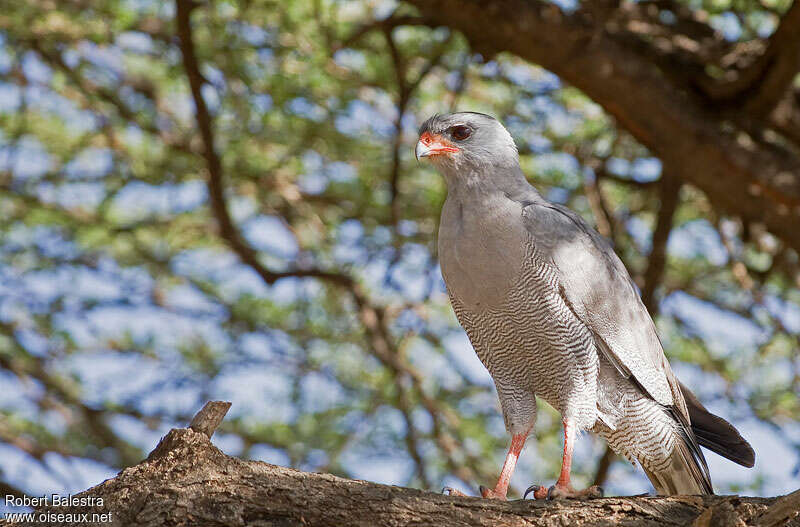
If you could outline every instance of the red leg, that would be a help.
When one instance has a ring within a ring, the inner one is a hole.
[[[494,489],[488,489],[482,486],[480,487],[481,495],[485,498],[489,498],[505,500],[506,499],[508,487],[519,456],[526,440],[527,433],[512,436],[512,441],[497,483]]]
[[[568,488],[570,487],[570,481],[572,457],[574,448],[575,432],[574,425],[567,421],[563,421],[564,435],[564,442],[562,462],[562,467],[560,475],[556,485],[561,487]]]
[[[489,489],[483,486],[480,486],[481,495],[486,498],[505,500],[509,484],[519,456],[523,447],[528,433],[512,435],[512,441],[497,483],[494,489]],[[461,496],[466,496],[464,493],[448,487],[442,490],[450,495]]]
[[[603,489],[595,485],[581,491],[577,491],[572,488],[570,481],[571,468],[575,437],[577,431],[573,423],[563,420],[564,434],[564,444],[561,473],[555,485],[548,489],[535,485],[530,487],[525,494],[532,491],[536,499],[599,497],[603,497]]]

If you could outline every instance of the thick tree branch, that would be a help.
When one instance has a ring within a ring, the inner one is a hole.
[[[777,527],[783,525],[791,527],[790,520],[797,520],[800,515],[800,489],[777,500],[759,519],[758,527]]]
[[[775,37],[782,37],[779,50],[772,58],[772,61],[763,78],[755,94],[747,104],[748,109],[757,116],[765,116],[771,113],[785,96],[789,95],[791,112],[798,112],[798,106],[787,90],[798,74],[800,67],[800,3],[795,2],[790,12],[786,16],[792,16],[791,25],[782,25],[780,29],[786,28],[786,32]],[[789,138],[796,141],[798,130],[796,123]]]
[[[783,16],[778,27],[770,37],[766,49],[751,66],[738,73],[737,78],[732,82],[720,86],[716,96],[720,98],[743,101],[748,111],[757,116],[767,115],[787,92],[788,87],[800,69],[800,1],[795,1]]]
[[[763,221],[768,229],[796,249],[800,249],[800,229],[795,228],[800,218],[800,157],[750,136],[736,125],[738,119],[748,120],[746,115],[727,113],[713,107],[705,96],[689,88],[679,62],[654,62],[652,49],[644,39],[634,47],[629,34],[597,30],[588,14],[580,10],[568,15],[552,4],[539,1],[497,0],[488,3],[475,0],[410,0],[433,25],[443,25],[463,31],[475,49],[488,56],[505,50],[547,68],[591,97],[667,165],[673,167],[677,177],[702,189],[720,210],[741,216],[747,221]]]
[[[76,496],[80,498],[94,498],[94,504],[38,509],[37,514],[111,513],[112,526],[152,527],[169,525],[198,526],[292,525],[392,527],[418,525],[476,526],[497,525],[529,526],[548,525],[602,526],[709,526],[713,525],[768,526],[781,525],[795,514],[792,496],[783,499],[711,496],[641,497],[608,498],[585,501],[555,501],[521,500],[511,502],[446,496],[437,493],[345,479],[326,474],[313,474],[253,461],[248,462],[227,456],[211,444],[208,435],[188,429],[174,429],[165,436],[147,460]],[[53,520],[35,525],[64,525]]]

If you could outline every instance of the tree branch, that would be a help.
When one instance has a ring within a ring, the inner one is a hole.
[[[797,518],[800,513],[800,489],[777,500],[759,519],[758,527],[777,527],[781,525],[790,525],[790,521]]]
[[[393,15],[381,20],[376,20],[358,27],[350,35],[337,45],[335,50],[352,46],[367,34],[373,31],[380,30],[385,32],[387,31],[391,32],[395,27],[410,25],[422,25],[426,24],[426,20],[422,17],[416,16],[411,16]]]
[[[743,103],[748,111],[757,116],[765,116],[776,106],[781,98],[785,95],[790,84],[800,69],[800,1],[795,1],[781,19],[777,28],[769,38],[766,49],[751,65],[738,73],[735,80],[718,86],[711,93],[716,99],[725,99]]]
[[[160,442],[148,459],[74,498],[94,499],[94,503],[64,507],[49,506],[37,510],[37,514],[111,514],[113,525],[147,527],[172,525],[197,526],[293,525],[377,527],[386,526],[437,525],[468,526],[501,525],[528,526],[545,525],[606,526],[614,525],[675,527],[680,526],[740,525],[751,526],[762,520],[764,527],[775,525],[772,518],[787,518],[786,499],[713,496],[631,497],[556,501],[520,500],[508,502],[473,498],[453,497],[431,492],[345,479],[326,474],[308,473],[254,461],[243,461],[226,455],[212,445],[207,435],[188,429],[172,429]],[[36,525],[64,525],[53,519]]]
[[[676,178],[665,167],[659,185],[659,195],[660,205],[655,228],[653,232],[651,250],[648,261],[648,265],[644,277],[644,285],[642,291],[642,300],[651,316],[655,316],[658,310],[658,306],[655,300],[655,292],[662,280],[666,264],[666,251],[668,239],[672,228],[673,217],[678,204],[681,185],[680,181]]]
[[[600,458],[593,480],[593,485],[597,485],[601,486],[604,485],[609,473],[610,468],[616,453],[607,445],[606,446],[603,454]]]
[[[765,115],[774,108],[785,93],[800,68],[800,1],[796,0],[782,18],[779,26],[770,38],[768,47],[765,53],[763,61],[768,63],[757,91],[748,103],[751,110],[760,115]]]
[[[344,274],[315,269],[296,269],[280,272],[273,272],[261,263],[255,250],[244,240],[229,213],[225,199],[223,169],[221,159],[215,148],[212,119],[202,93],[202,88],[206,81],[200,71],[193,41],[191,22],[191,12],[197,5],[191,0],[176,0],[176,24],[183,61],[195,107],[196,120],[203,144],[203,155],[208,173],[207,185],[213,214],[217,221],[220,235],[245,264],[252,268],[267,284],[272,284],[281,278],[292,277],[314,277],[348,287],[353,285],[352,278]]]
[[[230,408],[232,403],[219,401],[209,401],[194,417],[190,423],[189,428],[196,432],[202,433],[211,438],[219,425],[222,421]]]

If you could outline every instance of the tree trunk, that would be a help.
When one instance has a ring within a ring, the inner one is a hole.
[[[544,525],[595,526],[750,526],[771,527],[796,523],[800,491],[781,499],[731,496],[629,497],[597,499],[586,501],[549,501],[521,500],[509,502],[446,496],[438,493],[345,479],[326,474],[308,473],[255,461],[244,461],[225,455],[211,443],[210,436],[230,403],[209,403],[193,421],[189,429],[172,429],[145,461],[72,498],[95,501],[61,507],[49,506],[36,509],[34,525],[171,526],[279,526],[302,525],[327,526],[376,526],[439,525],[447,527],[497,525],[524,526]],[[111,517],[99,518],[92,515],[109,513]],[[74,516],[57,518],[58,514]]]

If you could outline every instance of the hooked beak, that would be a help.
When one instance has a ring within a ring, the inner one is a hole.
[[[425,131],[420,137],[415,149],[415,155],[417,159],[439,155],[458,152],[460,150],[446,139],[439,135],[435,135]]]

